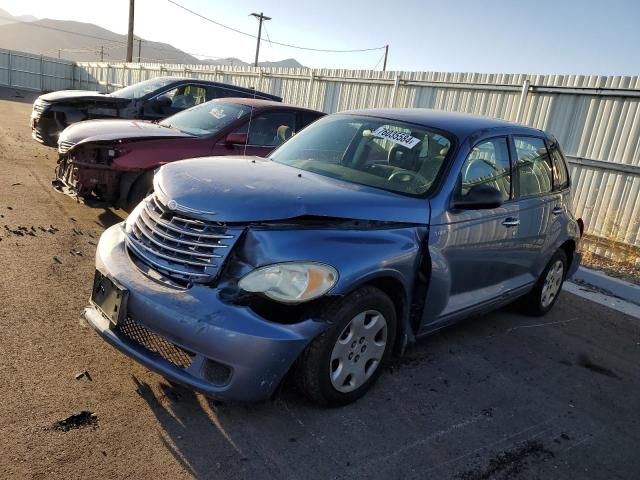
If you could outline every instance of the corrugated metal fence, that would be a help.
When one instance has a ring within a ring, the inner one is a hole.
[[[8,50],[0,49],[0,85],[39,91],[58,90],[73,86],[75,62],[43,56]]]
[[[571,164],[576,214],[584,218],[589,233],[607,241],[602,252],[617,242],[640,247],[640,95],[640,77],[419,72],[389,72],[350,70],[232,67],[226,66],[140,64],[79,63],[74,68],[73,63],[15,53],[13,57],[37,63],[25,64],[19,81],[29,88],[38,88],[38,80],[48,89],[67,87],[108,91],[146,79],[164,75],[182,76],[220,81],[257,89],[282,96],[286,102],[330,112],[356,108],[381,107],[422,107],[484,115],[522,123],[551,132],[560,140]],[[7,52],[0,50],[0,84],[6,83]],[[61,82],[53,88],[53,79]],[[44,77],[38,77],[38,72],[45,72]]]

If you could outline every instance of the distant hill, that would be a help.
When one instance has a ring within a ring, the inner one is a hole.
[[[296,60],[291,58],[279,61],[271,62],[267,61],[263,62],[259,62],[259,66],[266,67],[272,67],[303,68],[305,67]],[[207,59],[202,61],[202,63],[213,65],[219,65],[244,66],[253,65],[253,63],[245,62],[237,58],[233,57],[228,58],[212,60]]]
[[[93,24],[72,21],[40,19],[30,16],[15,17],[0,8],[0,48],[22,51],[37,54],[42,54],[55,57],[59,54],[61,58],[77,61],[100,61],[102,56],[103,61],[116,62],[124,61],[126,54],[126,36],[115,33]],[[139,50],[141,62],[154,63],[200,64],[219,65],[250,65],[236,58],[229,58],[214,60],[201,60],[166,43],[148,41],[143,38],[140,49],[137,38],[134,42],[133,60],[137,62]],[[260,62],[260,66],[269,67],[303,67],[294,58],[275,62]]]
[[[0,25],[4,25],[10,23],[14,23],[15,21],[28,22],[37,20],[37,18],[33,16],[29,15],[17,16],[13,16],[8,12],[0,8]]]

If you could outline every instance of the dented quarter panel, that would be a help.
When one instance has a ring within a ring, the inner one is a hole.
[[[346,295],[359,285],[373,278],[388,276],[400,281],[406,292],[410,292],[417,268],[418,252],[424,243],[427,232],[426,226],[406,225],[383,228],[363,228],[359,229],[301,228],[294,231],[288,229],[248,228],[243,243],[236,247],[240,256],[247,265],[248,271],[258,267],[280,262],[295,261],[311,261],[325,263],[334,267],[339,271],[339,279],[329,295]],[[361,255],[362,250],[366,249],[367,255]]]

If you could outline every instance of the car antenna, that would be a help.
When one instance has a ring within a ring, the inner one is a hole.
[[[254,108],[255,107],[251,106],[249,121],[247,132],[247,140],[244,145],[243,156],[246,156],[246,152],[250,136],[252,119]],[[253,91],[253,98],[255,101],[256,97],[256,91],[255,87],[252,87]]]

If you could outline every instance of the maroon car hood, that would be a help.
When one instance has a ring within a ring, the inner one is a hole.
[[[193,138],[193,136],[176,129],[162,126],[151,122],[136,120],[130,120],[115,119],[111,120],[90,120],[77,123],[67,127],[60,135],[58,143],[67,142],[74,145],[87,142],[106,141],[124,140],[131,139],[188,138]]]

